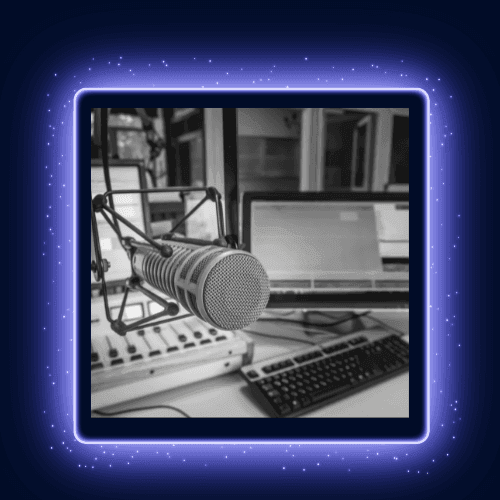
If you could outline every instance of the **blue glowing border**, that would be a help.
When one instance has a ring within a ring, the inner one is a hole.
[[[73,234],[73,269],[77,269],[77,202],[78,198],[77,179],[77,120],[78,100],[85,92],[151,92],[155,93],[162,92],[214,92],[222,93],[234,91],[239,92],[277,92],[282,93],[300,91],[337,93],[354,92],[407,93],[411,92],[419,94],[425,99],[425,114],[424,118],[425,128],[425,154],[424,183],[426,239],[425,246],[425,295],[424,299],[426,314],[424,323],[425,327],[425,379],[424,383],[425,399],[425,434],[416,440],[328,440],[324,439],[316,440],[292,440],[283,438],[279,440],[242,440],[238,439],[218,440],[175,440],[169,439],[153,440],[85,440],[78,434],[77,423],[77,376],[78,372],[77,359],[77,346],[78,342],[76,338],[78,312],[78,292],[76,273],[73,273],[73,309],[75,313],[73,317],[73,374],[73,430],[75,438],[82,444],[215,444],[336,444],[422,444],[427,440],[430,434],[430,273],[430,121],[430,97],[422,88],[312,88],[296,87],[286,88],[212,88],[208,87],[198,88],[184,88],[180,87],[162,88],[83,88],[76,92],[73,102]]]

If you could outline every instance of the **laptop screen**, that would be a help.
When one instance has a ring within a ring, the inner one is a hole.
[[[318,299],[327,293],[329,301],[350,295],[355,301],[359,294],[382,292],[391,300],[399,301],[403,299],[400,292],[405,292],[407,301],[409,286],[409,207],[408,194],[391,194],[375,193],[371,199],[369,193],[344,193],[315,199],[314,194],[288,195],[281,198],[275,194],[260,200],[258,195],[248,193],[246,211],[249,220],[244,222],[248,229],[245,238],[246,248],[260,260],[269,275],[272,294],[316,294]]]

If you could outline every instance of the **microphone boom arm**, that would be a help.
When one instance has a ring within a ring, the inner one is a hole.
[[[127,332],[140,328],[150,327],[191,316],[193,314],[188,314],[178,317],[156,321],[156,320],[165,316],[177,316],[179,312],[179,305],[173,302],[168,302],[143,286],[140,277],[136,275],[131,265],[131,276],[126,281],[125,292],[117,319],[112,319],[110,310],[105,277],[105,273],[109,266],[108,262],[102,258],[96,217],[96,213],[101,213],[105,220],[117,235],[130,258],[134,248],[141,246],[151,247],[157,250],[163,258],[171,258],[173,250],[167,243],[160,244],[131,223],[108,204],[108,198],[115,194],[135,194],[173,192],[179,192],[181,197],[188,192],[205,191],[205,197],[177,223],[171,231],[162,235],[161,240],[166,241],[180,241],[188,243],[213,245],[237,248],[237,244],[230,238],[224,235],[224,226],[221,196],[215,187],[200,188],[188,187],[182,188],[157,188],[126,190],[111,190],[101,195],[96,195],[92,200],[91,218],[92,222],[92,263],[91,267],[96,281],[101,281],[107,319],[113,331],[119,335],[124,336]],[[178,238],[173,232],[204,204],[208,200],[212,200],[215,204],[218,232],[218,238],[212,242],[208,242],[187,238]],[[163,307],[162,311],[127,325],[123,321],[123,317],[129,292],[131,289],[140,291],[159,305]],[[123,237],[116,221],[120,221],[126,226],[146,241],[147,243],[139,242],[130,237]],[[113,221],[108,217],[107,213],[111,214]]]

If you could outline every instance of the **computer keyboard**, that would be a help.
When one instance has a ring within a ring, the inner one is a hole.
[[[352,334],[340,340],[327,342],[268,360],[243,367],[241,371],[257,401],[271,417],[295,417],[311,411],[405,371],[409,369],[409,344],[397,336],[385,332],[372,335]]]

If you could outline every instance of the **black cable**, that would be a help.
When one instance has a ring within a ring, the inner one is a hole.
[[[262,322],[281,322],[295,324],[299,324],[303,326],[310,327],[321,327],[326,328],[336,326],[345,322],[359,318],[363,316],[369,315],[372,311],[366,311],[362,313],[352,313],[349,317],[338,320],[332,323],[313,323],[305,321],[299,320],[295,320],[280,318],[261,318],[257,321]],[[334,319],[329,316],[326,317]],[[326,316],[324,313],[320,313],[322,314]],[[324,333],[329,333],[328,331]]]
[[[267,314],[272,314],[278,317],[286,317],[296,313],[297,311],[295,310],[290,311],[285,313],[280,313],[272,312],[274,313],[267,312]]]
[[[383,321],[373,317],[374,316],[368,315],[369,319],[370,319],[375,322],[387,329],[391,330],[395,332],[401,336],[403,336],[407,335],[406,333],[389,325]]]
[[[356,317],[365,316],[369,317],[368,318],[382,326],[387,329],[395,332],[401,336],[403,336],[407,335],[406,333],[400,330],[389,325],[383,321],[379,319],[372,316],[372,311],[367,311],[365,312],[360,314]],[[332,318],[328,314],[318,311],[315,312],[317,313],[327,317]]]
[[[318,343],[303,339],[299,339],[292,337],[287,336],[275,335],[258,332],[252,330],[244,329],[244,332],[260,336],[278,339],[279,340],[289,340],[301,343],[305,343],[311,345],[318,345],[316,344]]]
[[[116,412],[103,412],[99,410],[93,410],[93,413],[103,416],[108,416],[106,417],[113,416],[138,411],[142,411],[156,409],[170,409],[176,411],[181,414],[187,418],[193,418],[181,409],[171,406],[167,405],[157,405],[155,406],[149,406],[129,409]]]

